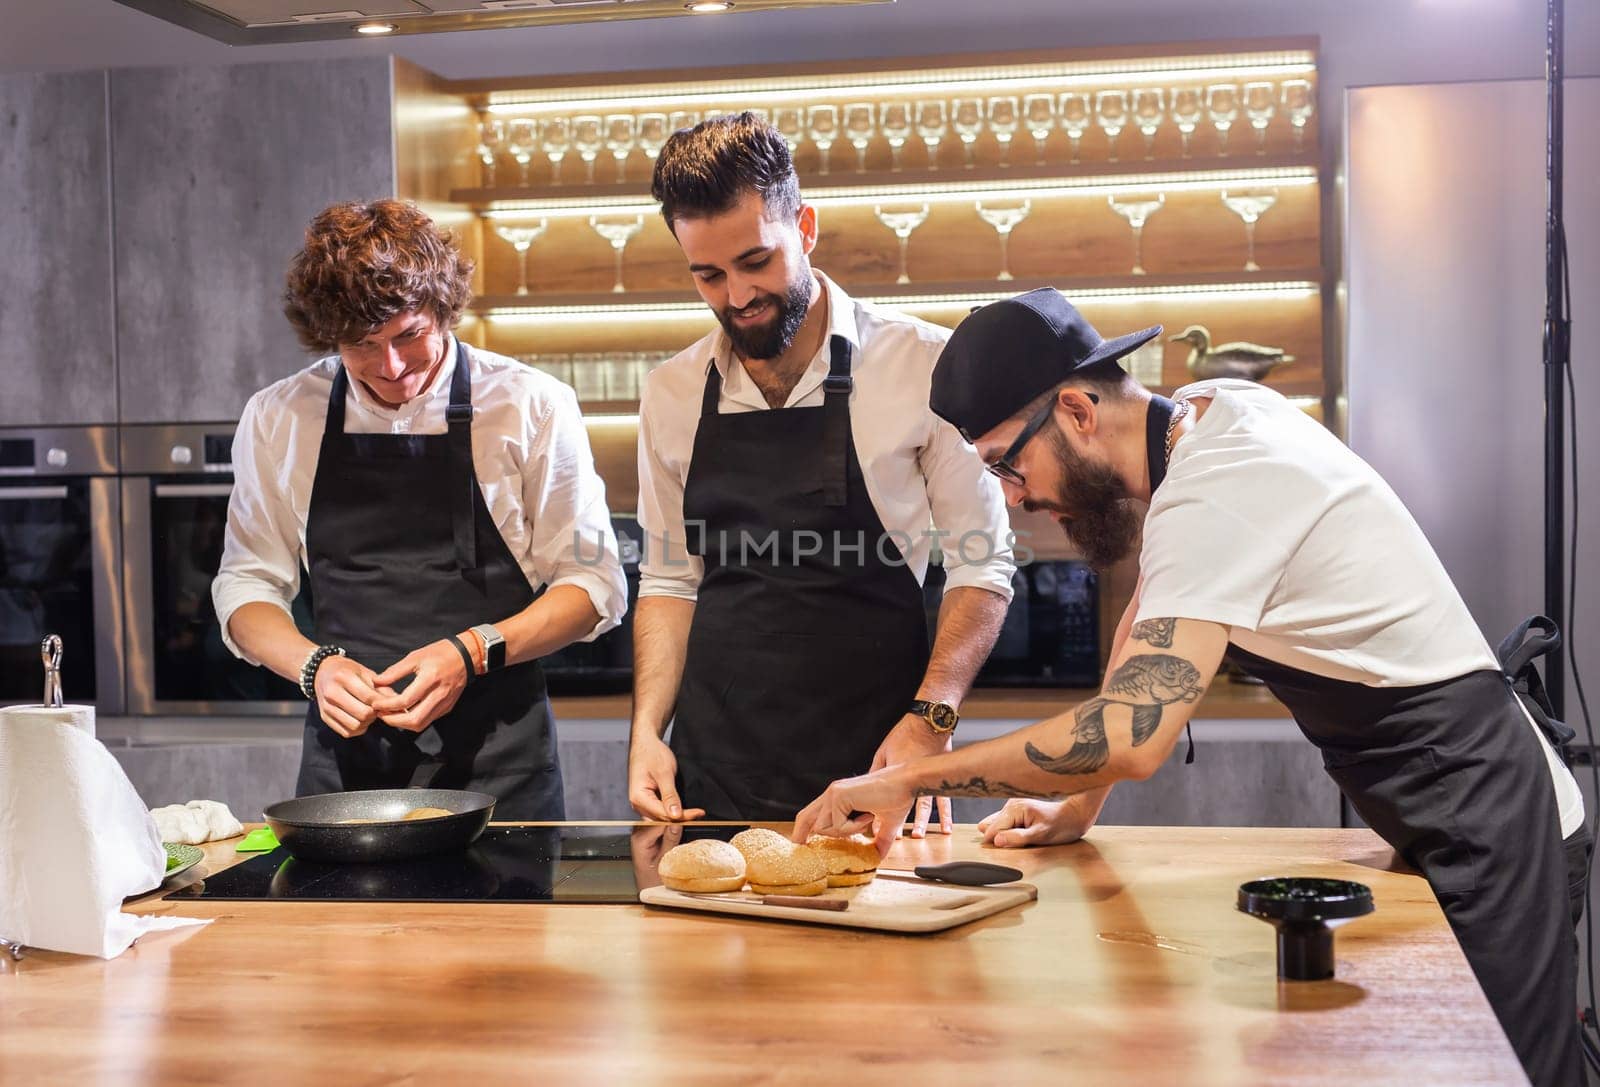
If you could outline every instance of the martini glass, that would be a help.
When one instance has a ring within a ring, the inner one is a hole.
[[[591,215],[589,222],[592,228],[613,247],[615,262],[615,281],[611,291],[617,293],[624,292],[623,271],[624,251],[632,237],[642,230],[645,220],[641,213],[632,217],[619,217],[603,218]]]
[[[1148,218],[1164,206],[1164,193],[1152,194],[1140,193],[1119,198],[1117,194],[1108,195],[1108,204],[1112,210],[1127,220],[1132,228],[1134,240],[1134,262],[1131,271],[1132,275],[1145,275],[1146,271],[1142,264],[1142,232]]]
[[[1021,204],[1012,206],[987,206],[981,201],[975,203],[977,214],[997,232],[1000,241],[1001,259],[1001,269],[996,279],[1000,281],[1009,281],[1014,278],[1009,269],[1008,243],[1011,231],[1031,213],[1031,200],[1024,200]]]
[[[525,295],[529,293],[527,255],[532,243],[545,232],[548,226],[547,219],[540,219],[536,225],[528,226],[498,225],[495,232],[513,247],[518,254],[520,275],[516,294]]]
[[[925,203],[918,209],[886,210],[880,205],[874,208],[875,214],[879,221],[894,232],[899,242],[899,272],[896,282],[901,285],[911,282],[907,269],[908,242],[912,232],[925,222],[929,214],[929,205]]]
[[[1222,190],[1221,202],[1241,218],[1245,225],[1247,244],[1247,260],[1244,267],[1245,271],[1260,271],[1254,257],[1255,226],[1260,217],[1276,203],[1279,191],[1275,188],[1254,190]]]

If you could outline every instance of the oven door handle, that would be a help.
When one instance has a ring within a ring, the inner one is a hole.
[[[233,488],[233,484],[192,484],[171,483],[154,485],[154,494],[156,498],[175,497],[230,497]]]
[[[65,500],[69,493],[68,486],[54,486],[0,487],[0,501],[47,500]]]

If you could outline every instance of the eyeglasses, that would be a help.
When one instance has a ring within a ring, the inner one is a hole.
[[[1026,477],[1014,467],[1014,462],[1026,446],[1051,417],[1057,401],[1053,395],[1029,419],[1013,442],[997,460],[986,465],[987,470],[1004,482],[1020,487],[1026,487]],[[1092,403],[1099,403],[1099,398],[1095,393],[1086,393]]]

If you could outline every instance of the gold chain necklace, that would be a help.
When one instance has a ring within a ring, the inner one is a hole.
[[[1169,422],[1165,436],[1165,448],[1166,456],[1169,462],[1178,425],[1191,409],[1191,402],[1186,399],[1178,401]]]

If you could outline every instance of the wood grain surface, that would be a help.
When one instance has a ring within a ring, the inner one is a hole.
[[[0,1083],[444,1084],[448,1083],[929,1084],[1502,1084],[1525,1081],[1425,882],[1393,867],[1391,852],[1369,831],[1103,827],[1079,845],[1013,853],[982,849],[970,825],[951,836],[897,844],[890,866],[980,857],[1015,864],[1040,891],[1037,903],[934,936],[904,937],[622,906],[139,902],[136,911],[218,918],[207,928],[151,937],[110,963],[39,951],[0,967]],[[1276,873],[1354,878],[1373,887],[1378,912],[1340,930],[1334,981],[1278,983],[1270,927],[1233,909],[1238,883]],[[235,862],[232,841],[210,845],[198,876]],[[640,829],[642,851],[660,828]]]

